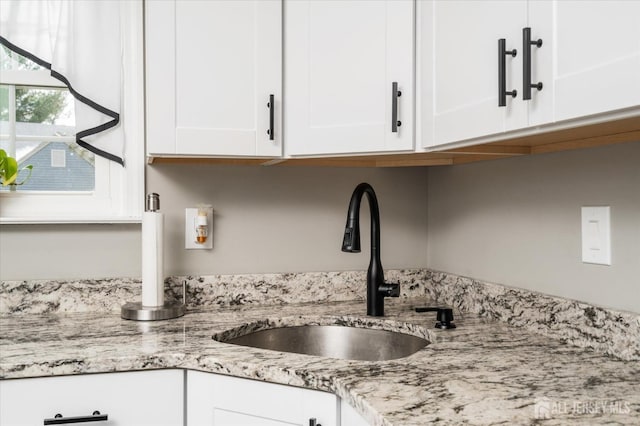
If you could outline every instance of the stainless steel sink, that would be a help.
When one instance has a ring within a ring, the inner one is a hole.
[[[327,325],[309,325],[305,326],[286,327],[262,330],[224,341],[233,344],[277,351],[353,360],[379,361],[396,359],[411,355],[426,346],[429,342],[421,337],[390,331],[343,326]]]

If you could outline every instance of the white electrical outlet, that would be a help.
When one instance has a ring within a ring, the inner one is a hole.
[[[611,265],[610,211],[610,206],[598,206],[596,207],[582,207],[582,259],[583,263],[589,263],[607,265]]]
[[[212,249],[213,245],[213,209],[210,207],[202,207],[198,208],[185,208],[185,249]],[[204,213],[206,214],[199,214],[199,212]]]

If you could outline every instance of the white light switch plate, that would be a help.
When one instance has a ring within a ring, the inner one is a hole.
[[[212,249],[213,235],[213,208],[208,208],[207,214],[208,234],[207,240],[202,244],[196,243],[196,238],[195,219],[198,212],[198,208],[185,208],[185,249]]]
[[[611,265],[611,240],[610,235],[611,231],[610,220],[610,206],[596,206],[594,207],[582,207],[582,259],[583,263],[589,263],[607,265]]]

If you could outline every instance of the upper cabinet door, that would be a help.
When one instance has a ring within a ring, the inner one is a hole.
[[[527,108],[521,97],[522,75],[522,28],[526,26],[527,1],[468,1],[421,1],[419,34],[420,40],[420,110],[422,146],[427,147],[479,137],[525,127],[527,123]],[[507,94],[505,106],[499,106],[499,39],[505,39],[505,52],[516,50],[516,57],[507,54],[503,55],[505,91],[517,91],[516,97]]]
[[[285,73],[286,155],[331,154],[413,150],[414,68],[414,0],[363,1],[309,1],[293,0],[285,2]]]
[[[228,1],[181,1],[146,1],[147,144],[149,154],[276,157],[282,154],[281,118],[282,114],[282,0]]]
[[[535,32],[537,27],[546,34],[545,47],[540,48],[540,54],[549,55],[553,63],[553,71],[544,81],[544,91],[549,90],[553,92],[555,108],[554,119],[558,121],[611,111],[640,105],[640,1],[573,1],[563,0],[543,2],[532,0],[529,4],[531,28]],[[531,111],[531,125],[547,122],[537,114],[541,111]],[[549,48],[547,53],[542,52],[548,43]]]

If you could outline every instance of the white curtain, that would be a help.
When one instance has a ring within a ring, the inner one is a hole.
[[[121,5],[119,1],[101,0],[0,0],[0,42],[20,54],[26,53],[49,65],[52,76],[68,84],[75,98],[76,130],[76,141],[98,155],[123,164],[124,136],[120,121],[122,106],[122,60],[123,54],[120,23]]]

